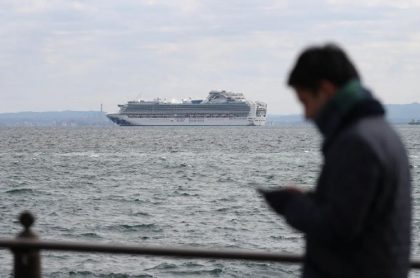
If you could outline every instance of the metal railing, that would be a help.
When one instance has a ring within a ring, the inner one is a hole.
[[[300,263],[304,260],[302,255],[284,254],[278,254],[274,253],[237,250],[213,250],[194,248],[166,248],[151,246],[131,246],[104,244],[97,244],[70,242],[41,241],[31,228],[35,220],[33,216],[28,212],[24,212],[19,216],[20,223],[24,226],[24,230],[18,234],[17,239],[0,239],[0,248],[6,248],[11,250],[14,256],[14,278],[41,278],[41,258],[39,252],[41,250],[83,252],[116,254],[137,255],[160,256],[182,258],[204,258],[234,260],[266,261],[288,263]],[[420,260],[411,260],[410,267],[414,269],[420,269]]]

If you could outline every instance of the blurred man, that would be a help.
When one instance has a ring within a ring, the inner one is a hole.
[[[383,107],[361,83],[358,72],[343,50],[336,46],[330,45],[318,46],[307,48],[299,57],[289,76],[288,83],[294,90],[304,109],[306,118],[313,121],[323,136],[322,150],[324,163],[314,191],[306,193],[291,187],[263,193],[270,206],[285,218],[290,225],[304,233],[306,237],[306,252],[303,270],[303,277],[335,278],[339,277],[366,278],[407,278],[409,266],[411,208],[409,165],[405,149],[399,137],[385,119]]]

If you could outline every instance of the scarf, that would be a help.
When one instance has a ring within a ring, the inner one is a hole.
[[[333,140],[340,132],[340,131],[363,118],[384,115],[385,111],[380,102],[373,97],[371,92],[364,88],[359,80],[352,80],[339,89],[334,96],[320,111],[315,118],[315,123],[323,136],[324,140],[322,149],[324,154]]]

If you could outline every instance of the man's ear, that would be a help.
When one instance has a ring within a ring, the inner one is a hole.
[[[323,79],[323,80],[320,81],[319,86],[319,91],[326,95],[324,96],[329,99],[333,97],[337,91],[338,87],[331,82]]]

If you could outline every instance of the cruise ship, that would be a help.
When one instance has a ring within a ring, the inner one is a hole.
[[[169,101],[158,99],[150,101],[139,100],[137,101],[129,101],[127,104],[119,105],[120,109],[119,113],[111,114],[107,114],[107,117],[115,123],[122,126],[261,126],[266,124],[267,105],[263,102],[246,100],[242,93],[238,93],[228,92],[224,91],[211,91],[205,100],[197,100]]]

